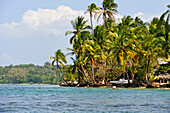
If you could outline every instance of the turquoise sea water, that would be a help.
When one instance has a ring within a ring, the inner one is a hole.
[[[73,113],[89,113],[87,112],[94,113],[101,113],[99,112],[106,113],[115,113],[139,113],[137,112],[146,113],[170,113],[170,90],[160,89],[115,89],[117,90],[110,89],[88,88],[81,88],[61,87],[53,85],[0,85],[0,112],[19,113],[31,112],[32,113],[60,113],[64,112]]]

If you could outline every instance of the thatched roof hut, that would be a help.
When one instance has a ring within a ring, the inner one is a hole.
[[[156,76],[160,79],[170,79],[170,74],[166,73],[165,74],[161,74],[158,76]]]

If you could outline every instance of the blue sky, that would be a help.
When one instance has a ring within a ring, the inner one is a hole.
[[[94,2],[97,6],[101,6],[102,0],[0,0],[0,43],[1,41],[0,48],[0,65],[3,66],[12,64],[16,65],[17,64],[27,64],[32,63],[38,65],[43,65],[46,61],[50,61],[49,57],[54,55],[54,53],[57,49],[61,49],[65,53],[69,52],[65,49],[72,46],[69,43],[69,36],[64,36],[65,32],[72,29],[70,21],[74,19],[79,15],[84,15],[88,20],[88,15],[83,13],[87,8],[87,6]],[[170,4],[169,0],[114,0],[118,5],[119,17],[125,16],[129,15],[133,17],[138,16],[145,21],[150,21],[154,16],[158,17],[167,10],[167,5]],[[71,60],[68,60],[68,63],[71,63]]]

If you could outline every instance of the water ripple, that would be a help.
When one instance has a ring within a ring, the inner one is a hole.
[[[91,112],[95,113],[106,112],[113,112],[117,113],[121,112],[143,113],[143,112],[148,113],[170,113],[170,90],[164,90],[160,89],[156,90],[147,90],[119,89],[115,90],[109,89],[86,88],[72,88],[60,87],[52,85],[0,85],[0,112],[13,113],[21,113],[25,112],[38,113],[49,113],[47,112],[54,113],[59,112],[78,113]]]

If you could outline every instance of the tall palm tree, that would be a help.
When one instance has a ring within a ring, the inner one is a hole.
[[[132,37],[129,41],[132,45],[132,47],[128,52],[128,59],[131,63],[131,68],[130,66],[131,72],[132,84],[136,83],[135,82],[135,72],[137,72],[136,68],[139,66],[138,61],[139,63],[140,55],[139,53],[138,55],[138,51],[140,47],[139,48],[140,43],[138,43],[142,40],[140,39],[141,37],[141,31],[142,33],[141,29],[143,28],[144,24],[142,20],[138,17],[137,16],[134,20],[134,22],[131,22],[133,23],[129,25],[134,27],[130,27],[132,28],[131,30],[132,34],[131,38]]]
[[[59,48],[55,53],[55,54],[54,58],[52,55],[50,58],[51,59],[53,59],[52,64],[53,66],[55,62],[57,65],[57,72],[61,79],[60,73],[58,72],[60,67],[59,64],[62,65],[63,68],[65,62],[66,65],[67,62],[65,58],[64,52],[63,54],[62,52]]]
[[[98,13],[95,11],[101,9],[95,5],[97,4],[93,3],[90,5],[89,4],[87,11],[84,13],[89,13],[90,15],[90,20],[91,22],[92,34],[94,30],[93,27],[92,17],[93,17],[92,13]]]
[[[91,68],[92,77],[91,77],[93,81],[94,84],[95,82],[95,76],[94,67],[96,66],[96,62],[99,61],[100,57],[101,58],[99,54],[101,54],[101,49],[99,45],[93,40],[88,40],[84,46],[85,46],[84,62],[85,64],[89,64],[89,68],[90,66]],[[89,75],[91,75],[90,73]]]
[[[97,14],[98,15],[97,22],[101,16],[102,14],[104,23],[105,26],[106,19],[107,17],[112,19],[115,20],[115,16],[113,15],[117,15],[115,14],[119,12],[116,10],[117,6],[117,4],[113,2],[115,1],[113,0],[104,0],[102,4],[102,7],[100,11],[95,14],[95,18]]]
[[[82,66],[82,63],[80,62],[80,58],[82,55],[84,51],[83,48],[83,46],[85,42],[85,40],[89,39],[91,36],[90,37],[90,32],[86,29],[91,29],[91,27],[87,25],[86,26],[87,20],[84,20],[84,17],[78,16],[75,20],[74,22],[72,19],[71,23],[73,27],[74,31],[67,31],[65,35],[72,34],[74,35],[70,38],[70,44],[73,44],[73,48],[69,50],[72,50],[72,52],[70,53],[75,54],[76,58],[74,62],[75,63],[77,64],[75,66],[74,64],[74,69],[78,69],[78,83],[80,83],[81,82],[80,77],[81,76],[83,76],[84,72],[83,72],[84,70]],[[82,62],[82,59],[81,60]]]
[[[144,72],[146,83],[149,85],[150,84],[148,79],[150,71],[152,67],[151,64],[155,63],[156,61],[158,64],[158,57],[161,56],[162,52],[162,47],[165,40],[160,37],[157,37],[157,33],[159,33],[155,31],[157,31],[157,27],[156,28],[153,23],[149,24],[149,26],[146,26],[143,28],[140,29],[144,31],[141,32],[142,38],[141,36],[138,42],[138,54],[141,58],[140,62],[141,62],[143,63],[139,65],[145,65],[143,66],[144,68]]]

